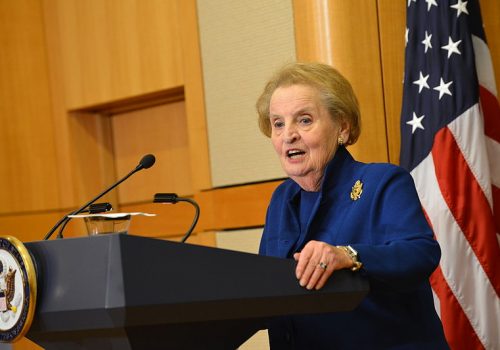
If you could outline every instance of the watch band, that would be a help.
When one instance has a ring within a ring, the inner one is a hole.
[[[353,248],[349,245],[347,246],[335,246],[338,248],[342,249],[351,259],[353,263],[353,265],[350,269],[352,270],[350,271],[358,271],[363,265],[358,259],[358,252]]]

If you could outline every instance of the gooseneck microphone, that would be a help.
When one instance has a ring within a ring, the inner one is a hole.
[[[62,224],[70,220],[70,215],[76,215],[80,213],[86,209],[90,205],[116,187],[135,173],[143,169],[147,169],[154,165],[155,161],[155,156],[151,154],[146,154],[148,155],[143,156],[138,165],[130,172],[125,176],[108,188],[99,194],[91,200],[78,209],[67,214],[56,223],[52,229],[45,235],[44,240],[49,239],[58,227]]]
[[[154,195],[153,203],[166,203],[175,204],[179,202],[187,202],[194,206],[195,210],[195,214],[191,226],[182,238],[181,241],[183,243],[188,239],[197,223],[199,218],[200,210],[199,205],[193,199],[187,198],[179,197],[174,193],[158,193]]]

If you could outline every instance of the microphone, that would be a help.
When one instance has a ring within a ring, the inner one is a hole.
[[[147,169],[153,166],[155,162],[155,156],[151,154],[147,154],[142,158],[137,166],[128,176],[132,175],[133,173],[143,169]],[[126,179],[125,177],[122,181]],[[120,183],[119,181],[118,185]]]
[[[95,202],[100,198],[116,187],[135,173],[143,169],[147,169],[154,165],[155,161],[155,156],[151,154],[146,154],[148,155],[143,156],[138,165],[134,169],[121,179],[89,201],[78,209],[67,214],[56,223],[52,229],[48,232],[44,238],[44,240],[49,239],[58,227],[65,222],[70,221],[69,215],[76,215],[80,213],[86,209],[90,205]]]
[[[166,203],[175,204],[182,201],[187,202],[194,206],[195,210],[195,213],[192,224],[181,240],[182,244],[186,241],[191,234],[198,221],[199,217],[200,211],[199,205],[192,199],[188,198],[178,197],[178,195],[174,193],[155,193],[153,203]]]

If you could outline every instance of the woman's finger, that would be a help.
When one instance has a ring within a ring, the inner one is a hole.
[[[296,275],[297,279],[301,280],[308,264],[311,258],[313,251],[312,249],[308,249],[308,248],[307,244],[302,251],[302,252],[294,254],[294,257],[298,263],[297,262],[296,271]]]
[[[323,277],[327,272],[328,266],[327,262],[326,264],[325,261],[327,260],[322,259],[315,267],[313,272],[308,282],[307,283],[306,288],[310,290],[316,287],[318,283]]]
[[[299,283],[302,287],[306,287],[309,283],[309,282],[315,271],[318,264],[317,259],[311,258],[312,259],[308,259],[307,263],[304,268],[299,279],[300,279]],[[303,262],[302,255],[300,261],[299,259],[299,263]]]
[[[326,270],[324,272],[320,277],[319,280],[313,287],[314,288],[317,290],[321,289],[326,283],[333,273],[334,269],[333,268],[328,266]]]

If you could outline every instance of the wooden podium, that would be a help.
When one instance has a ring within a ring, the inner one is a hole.
[[[38,283],[38,299],[35,316],[27,337],[46,349],[235,349],[258,330],[266,328],[266,321],[276,316],[352,310],[359,304],[368,291],[368,283],[357,274],[347,271],[337,271],[321,291],[309,291],[299,286],[294,274],[295,262],[288,260],[122,234],[111,234],[89,237],[24,243],[35,263]]]

